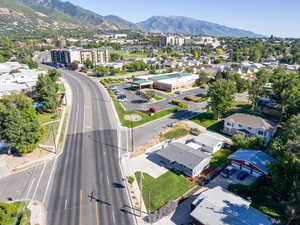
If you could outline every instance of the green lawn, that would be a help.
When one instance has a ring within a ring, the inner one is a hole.
[[[148,211],[153,212],[157,209],[164,205],[171,200],[175,200],[181,196],[189,190],[194,186],[193,184],[183,177],[176,174],[170,171],[166,172],[166,173],[155,179],[146,173],[142,173],[143,175],[143,184],[142,188],[143,190],[142,194],[145,205]],[[140,186],[140,172],[135,172],[135,176]],[[150,195],[150,202],[149,199],[149,193]]]
[[[61,117],[59,117],[59,113],[39,113],[38,115],[38,119],[40,123],[41,124],[42,124],[53,121],[57,120]]]
[[[220,131],[223,127],[224,124],[223,120],[215,120],[214,118],[214,114],[211,112],[203,112],[196,116],[191,119],[194,122],[208,129],[216,132],[220,132]]]
[[[213,156],[210,162],[211,167],[216,168],[224,167],[227,163],[227,159],[229,155],[233,153],[234,151],[230,149],[222,149],[218,151],[214,153],[213,152]]]
[[[123,107],[121,103],[113,97],[112,98],[113,102],[116,110],[118,114],[120,121],[123,126],[131,128],[132,127],[140,126],[141,125],[160,118],[168,115],[178,111],[179,110],[178,107],[174,107],[163,110],[160,111],[155,113],[152,116],[146,113],[141,112],[137,111],[126,111]],[[129,115],[131,114],[137,114],[141,116],[142,118],[142,120],[138,121],[129,121],[124,119],[125,115]]]
[[[179,127],[180,128],[174,128],[170,131],[165,133],[164,136],[165,138],[170,139],[179,139],[177,138],[183,137],[187,135],[188,135],[189,131],[187,129]]]
[[[144,58],[148,57],[147,56],[147,54],[145,53],[132,53],[127,51],[117,50],[111,50],[109,51],[111,55],[111,53],[116,53],[122,56],[124,60],[129,59]]]
[[[156,101],[160,101],[164,100],[164,98],[158,95],[155,95],[154,98]]]
[[[214,116],[213,112],[203,112],[205,113],[200,113],[200,114],[192,118],[191,120],[196,123],[208,129],[209,130],[226,135],[222,131],[224,125],[224,121],[222,120],[216,120]],[[229,116],[235,113],[251,113],[251,105],[246,102],[234,102],[233,104],[233,108],[227,113],[223,116],[225,117]]]
[[[43,125],[44,130],[44,134],[42,139],[40,143],[41,144],[51,146],[55,145],[54,144],[54,137],[55,139],[58,131],[59,125],[59,121],[58,121],[44,126]]]
[[[233,184],[229,185],[228,189],[236,194],[240,195],[241,197],[246,198],[251,197],[252,202],[251,206],[260,210],[264,213],[273,217],[278,218],[279,218],[286,221],[287,218],[284,217],[284,212],[285,208],[283,204],[279,199],[278,195],[274,190],[270,181],[264,180],[263,178],[259,178],[258,180],[251,185],[250,186],[246,186],[238,184]]]
[[[16,202],[12,203],[0,203],[0,224],[3,225],[30,225],[30,218],[31,212],[26,207],[26,203],[24,202]]]

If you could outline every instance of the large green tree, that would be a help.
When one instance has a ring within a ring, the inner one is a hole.
[[[219,79],[210,85],[209,92],[208,90],[208,95],[210,98],[209,106],[214,113],[217,119],[218,117],[218,120],[220,116],[229,110],[232,106],[233,101],[234,99],[234,95],[236,92],[236,87],[234,82],[229,80]]]
[[[23,94],[14,94],[6,96],[0,99],[0,139],[7,145],[11,148],[16,148],[19,154],[24,154],[32,151],[36,147],[38,142],[42,138],[43,131],[39,124],[36,112],[32,105],[31,99],[27,97]]]
[[[51,111],[51,112],[55,112],[58,105],[58,97],[59,85],[57,84],[57,80],[59,76],[59,72],[58,74],[55,70],[50,70],[47,74],[39,76],[36,86],[37,95],[38,95],[36,99],[41,104],[42,104],[44,108]]]

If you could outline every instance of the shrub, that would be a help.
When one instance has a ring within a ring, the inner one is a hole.
[[[187,105],[180,100],[178,99],[173,99],[172,98],[171,103],[178,106],[183,109],[187,108]]]
[[[128,183],[131,184],[133,183],[135,179],[134,178],[133,176],[129,176],[128,178],[127,176]]]
[[[184,99],[188,101],[194,101],[194,98],[190,96],[185,96]]]

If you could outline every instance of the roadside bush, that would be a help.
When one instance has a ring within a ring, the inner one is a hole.
[[[184,99],[188,101],[194,101],[194,98],[190,96],[185,96]]]
[[[153,213],[150,214],[144,218],[145,222],[151,223],[155,223],[164,217],[169,215],[174,211],[175,211],[178,205],[178,201],[169,201],[168,203],[157,210]]]
[[[181,100],[177,99],[173,99],[172,98],[171,103],[178,106],[183,109],[187,108],[187,104],[183,103]]]
[[[135,180],[133,176],[129,176],[128,178],[127,176],[127,180],[129,184],[132,184],[134,181]]]

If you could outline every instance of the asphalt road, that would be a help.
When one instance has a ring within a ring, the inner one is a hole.
[[[67,138],[66,139],[63,155],[57,160],[54,172],[54,178],[50,185],[50,194],[46,196],[47,222],[48,225],[112,225],[128,225],[133,224],[131,210],[125,188],[122,187],[123,183],[119,163],[118,140],[118,127],[106,98],[95,82],[90,79],[75,72],[64,71],[63,76],[70,86],[73,93],[73,99]],[[89,197],[93,192],[94,198],[92,201]]]

